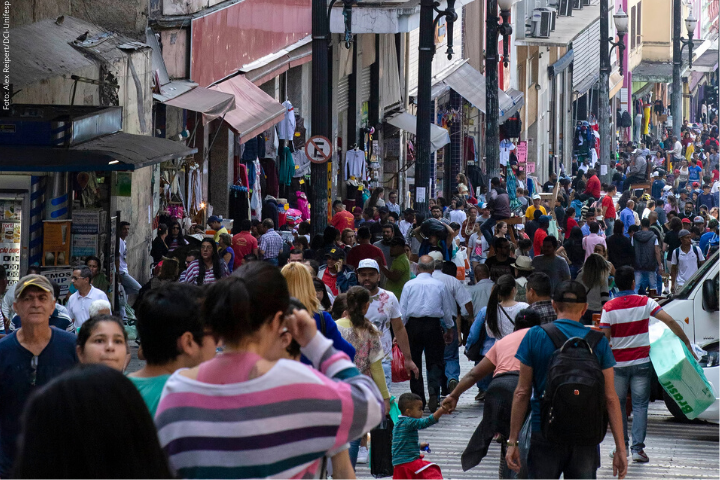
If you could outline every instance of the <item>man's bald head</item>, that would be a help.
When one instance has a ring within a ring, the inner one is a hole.
[[[418,272],[427,273],[434,273],[434,265],[435,261],[432,257],[428,255],[424,255],[419,258],[418,263]]]

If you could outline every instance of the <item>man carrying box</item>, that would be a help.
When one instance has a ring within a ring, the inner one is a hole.
[[[615,279],[619,292],[618,296],[604,305],[601,318],[600,325],[609,341],[616,361],[614,372],[615,389],[621,404],[624,437],[627,451],[628,437],[626,407],[626,399],[629,388],[631,393],[633,414],[632,436],[633,442],[631,448],[633,461],[644,463],[650,461],[644,451],[647,426],[647,414],[651,388],[652,368],[650,361],[649,317],[652,316],[666,324],[671,331],[692,351],[689,340],[679,325],[660,306],[656,301],[646,296],[635,294],[635,273],[633,267],[623,266],[616,270]]]

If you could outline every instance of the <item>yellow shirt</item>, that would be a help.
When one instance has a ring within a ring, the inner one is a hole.
[[[525,213],[526,218],[530,219],[528,220],[533,220],[536,209],[534,205],[530,205],[527,209]],[[539,208],[543,215],[547,215],[547,213],[542,204]]]
[[[223,234],[228,234],[228,233],[227,229],[223,226],[222,228],[217,231],[216,232],[214,236],[214,240],[217,244],[219,241],[220,235]]]

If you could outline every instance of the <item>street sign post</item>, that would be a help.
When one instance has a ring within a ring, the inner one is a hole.
[[[317,135],[310,138],[306,144],[305,148],[305,152],[310,162],[317,164],[324,164],[332,157],[332,144],[328,138],[320,135]]]

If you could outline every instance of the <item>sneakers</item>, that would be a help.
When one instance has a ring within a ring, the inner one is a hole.
[[[439,399],[437,395],[431,395],[429,399],[428,406],[430,413],[434,413],[438,409],[439,403]]]
[[[645,450],[639,450],[641,451],[633,452],[632,455],[633,462],[644,463],[645,463],[649,462],[649,458],[645,452],[643,451]]]
[[[481,391],[476,395],[475,400],[479,402],[484,401],[486,394],[486,392],[485,391]]]
[[[359,448],[358,455],[356,463],[359,464],[367,464],[368,462],[369,452],[367,447],[360,446]]]
[[[448,383],[448,387],[449,393],[452,393],[457,386],[459,382],[455,379],[451,379]]]

